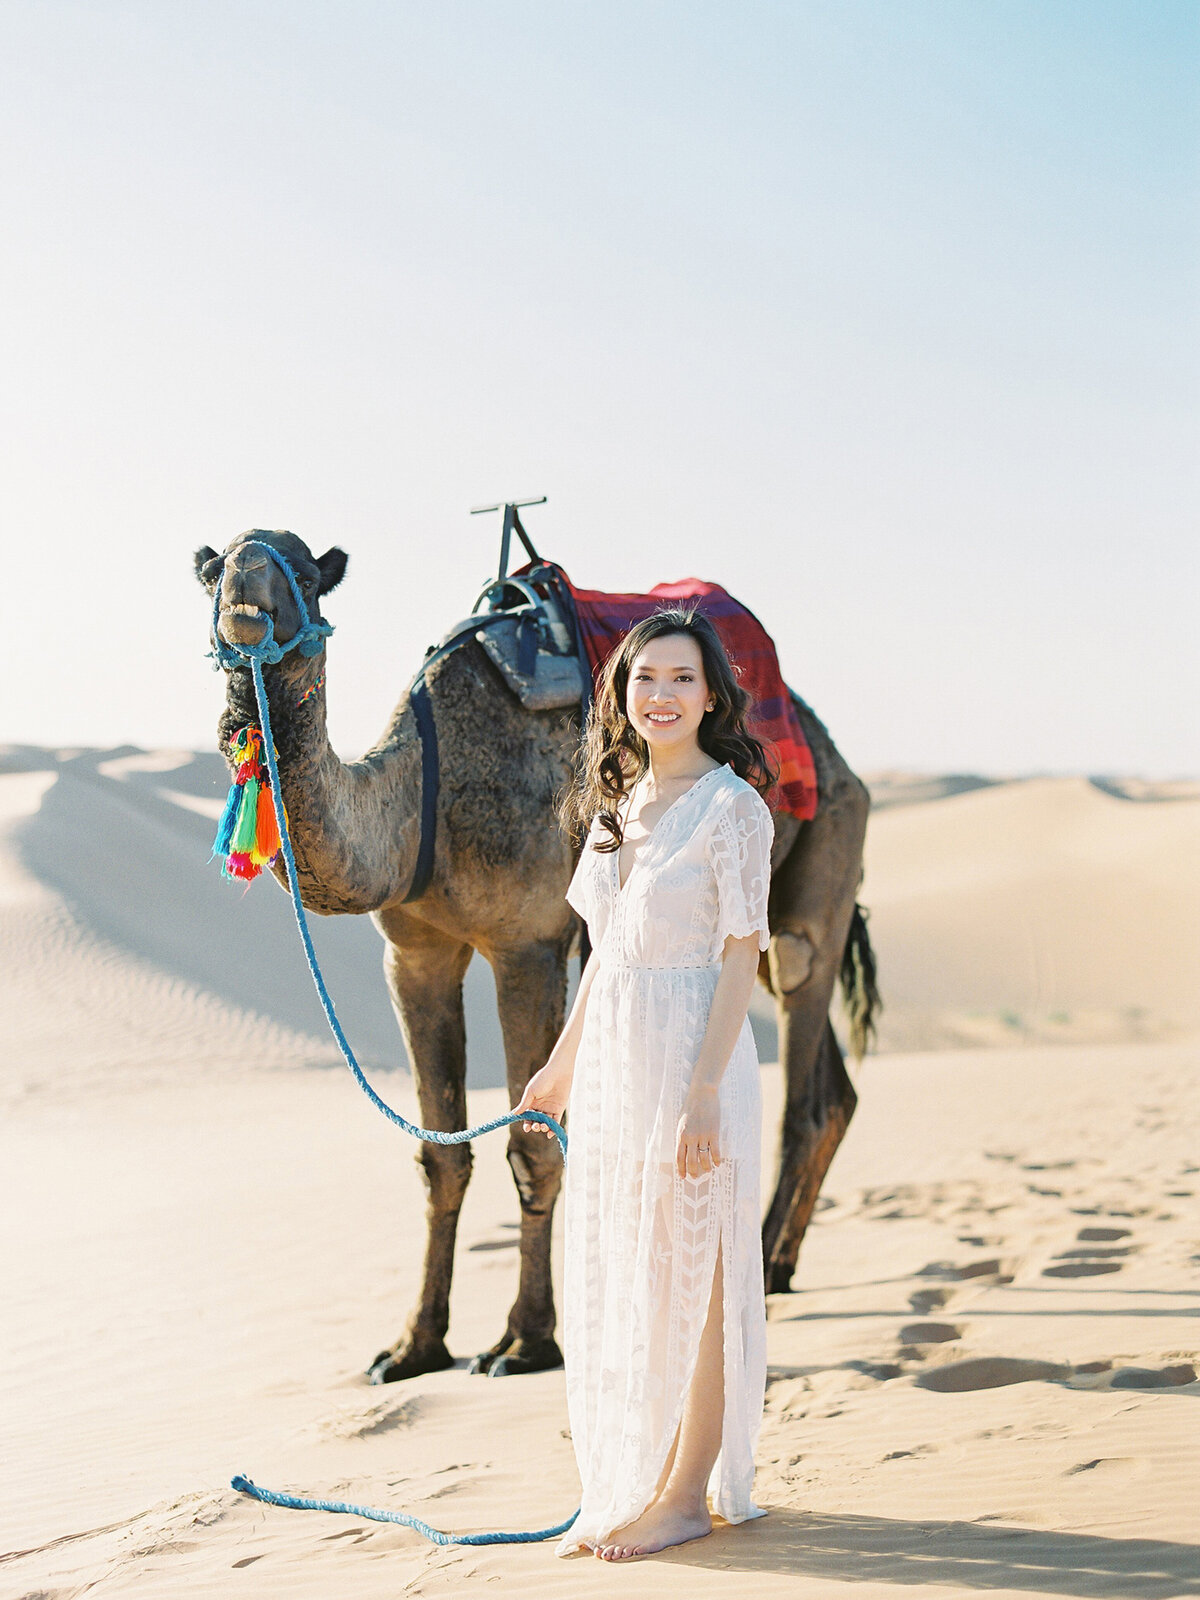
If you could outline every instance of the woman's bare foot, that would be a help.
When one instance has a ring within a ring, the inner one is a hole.
[[[659,1500],[631,1523],[617,1530],[605,1542],[592,1545],[596,1556],[603,1560],[616,1561],[633,1559],[706,1536],[711,1532],[712,1522],[706,1509],[685,1511]]]

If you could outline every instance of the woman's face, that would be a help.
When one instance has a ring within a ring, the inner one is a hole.
[[[653,748],[664,750],[696,741],[702,717],[716,705],[704,675],[702,654],[698,643],[688,634],[666,634],[651,640],[636,656],[630,668],[626,698],[626,713],[636,732]]]

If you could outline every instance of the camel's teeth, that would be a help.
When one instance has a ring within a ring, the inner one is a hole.
[[[257,605],[242,603],[237,603],[224,608],[230,615],[239,615],[257,619],[261,617],[261,610]]]

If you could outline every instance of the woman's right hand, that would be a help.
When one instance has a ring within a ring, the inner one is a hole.
[[[572,1074],[552,1062],[549,1062],[530,1078],[520,1101],[514,1109],[518,1112],[535,1111],[546,1114],[561,1124],[568,1101]],[[522,1126],[525,1132],[538,1131],[552,1139],[556,1137],[554,1130],[541,1122],[524,1122]]]

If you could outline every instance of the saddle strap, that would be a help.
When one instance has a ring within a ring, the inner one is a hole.
[[[406,904],[418,900],[427,890],[432,876],[436,839],[436,816],[440,785],[440,764],[436,726],[426,679],[428,670],[480,630],[508,619],[499,612],[470,619],[439,646],[431,648],[408,688],[421,748],[421,790],[420,827],[417,859],[412,879],[401,903]]]
[[[476,614],[460,623],[440,645],[431,648],[408,688],[422,750],[421,772],[422,784],[418,854],[412,880],[401,902],[407,904],[422,898],[432,878],[436,839],[436,815],[440,784],[440,765],[436,726],[425,676],[429,669],[470,637],[476,637],[481,630],[512,621],[512,612],[501,611]],[[592,677],[573,597],[561,569],[549,562],[527,569],[529,578],[545,585],[550,590],[573,635],[580,664],[581,696],[581,723],[585,722],[592,700]],[[537,651],[537,630],[532,617],[523,620],[520,642],[520,666],[532,673]]]

